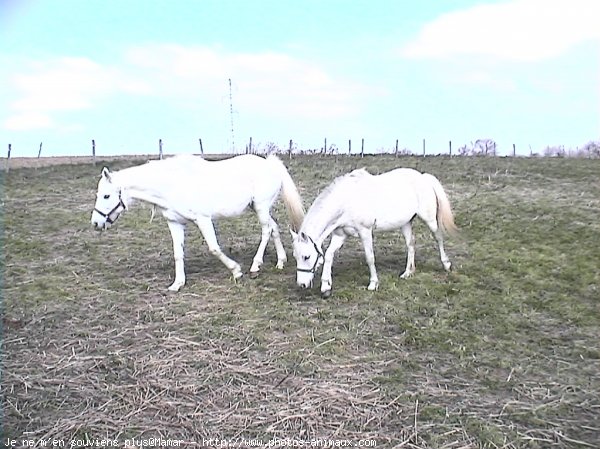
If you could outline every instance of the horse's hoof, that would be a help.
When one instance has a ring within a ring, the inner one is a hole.
[[[327,298],[331,297],[332,293],[332,290],[330,289],[321,292],[321,296],[323,299],[327,299]]]
[[[259,273],[261,272],[257,271],[252,272],[252,270],[249,274],[250,279],[255,279],[259,277]]]
[[[367,290],[370,291],[376,291],[378,288],[378,283],[376,282],[372,282],[368,285]]]

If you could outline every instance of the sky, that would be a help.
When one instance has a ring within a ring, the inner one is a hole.
[[[542,152],[547,145],[574,149],[600,137],[600,2],[596,0],[518,0],[496,1],[454,0],[60,0],[0,0],[0,156],[12,145],[12,156],[37,156],[41,142],[44,156],[89,155],[94,138],[98,155],[155,154],[162,138],[164,154],[199,153],[199,138],[206,153],[243,152],[251,137],[254,147],[287,149],[291,138],[295,149],[308,150],[334,146],[344,154],[352,140],[352,152],[358,152],[363,138],[366,153],[396,148],[421,153],[424,138],[428,155],[448,152],[450,140],[454,151],[479,139],[494,139],[500,154],[519,153]]]

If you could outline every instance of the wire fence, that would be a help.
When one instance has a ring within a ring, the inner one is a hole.
[[[516,144],[512,144],[510,154],[500,154],[497,143],[492,139],[479,139],[457,147],[453,147],[453,143],[449,139],[447,149],[440,151],[438,145],[434,151],[428,148],[426,139],[422,139],[421,149],[415,150],[399,145],[399,139],[395,140],[395,145],[390,147],[379,147],[375,150],[366,148],[364,138],[360,139],[359,145],[353,145],[353,141],[349,138],[347,146],[341,147],[334,143],[329,145],[326,137],[322,146],[315,148],[301,149],[290,139],[288,148],[283,148],[274,143],[268,142],[263,145],[253,145],[251,137],[249,142],[245,147],[245,151],[236,154],[248,153],[261,155],[274,153],[281,154],[287,154],[291,157],[296,154],[346,155],[357,155],[361,156],[377,154],[421,156],[489,156],[493,157],[502,156],[509,156],[516,157],[520,156],[539,157],[569,157],[600,158],[600,142],[590,141],[581,148],[567,149],[563,146],[547,146],[540,152],[534,152],[530,147],[527,153],[518,153]]]
[[[492,139],[479,139],[457,147],[453,147],[453,143],[449,139],[447,149],[443,151],[432,152],[428,151],[426,139],[422,139],[422,145],[419,150],[411,149],[401,145],[397,138],[394,146],[388,147],[379,147],[374,150],[365,146],[365,138],[355,143],[350,139],[342,146],[329,142],[325,137],[323,141],[323,145],[315,148],[300,148],[291,138],[286,148],[272,142],[255,144],[251,136],[244,149],[230,153],[205,153],[202,140],[198,138],[200,155],[215,155],[224,156],[229,155],[250,154],[263,155],[274,154],[285,155],[290,158],[296,155],[346,155],[363,157],[367,155],[387,154],[397,156],[438,156],[461,157],[473,156],[496,157],[500,156],[519,157],[571,157],[595,159],[600,158],[600,141],[591,141],[582,146],[575,149],[567,149],[563,146],[548,146],[540,152],[534,152],[530,148],[528,153],[518,153],[516,145],[512,144],[512,151],[508,154],[499,154],[497,143]],[[5,171],[9,172],[12,153],[12,146],[9,142],[7,156],[4,162]],[[96,146],[96,139],[91,139],[91,161],[95,166],[97,157]],[[162,159],[166,153],[163,148],[165,144],[163,139],[158,139],[158,158]],[[40,142],[37,156],[37,160],[42,157],[43,142]]]

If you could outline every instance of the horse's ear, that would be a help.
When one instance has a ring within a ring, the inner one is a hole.
[[[108,168],[106,167],[104,167],[101,174],[102,176],[103,177],[109,181],[111,180],[111,174]]]

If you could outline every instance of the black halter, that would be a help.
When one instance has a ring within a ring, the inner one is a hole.
[[[106,213],[96,208],[93,209],[102,216],[106,218],[106,222],[110,223],[108,224],[113,224],[119,216],[121,211],[126,209],[126,207],[122,199],[121,191],[119,191],[119,202],[110,212]],[[114,219],[110,217],[120,208],[122,208],[122,209],[114,218]]]
[[[297,271],[300,272],[312,273],[313,275],[316,271],[317,267],[320,258],[324,258],[324,256],[322,252],[314,241],[310,236],[307,236],[307,237],[313,245],[317,253],[317,256],[314,264],[312,268],[308,269],[302,268],[297,268]]]

